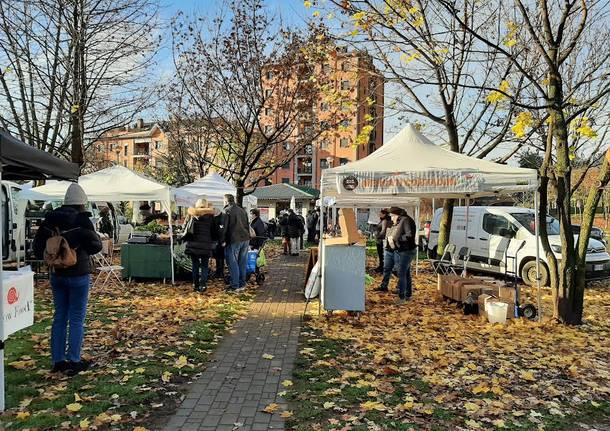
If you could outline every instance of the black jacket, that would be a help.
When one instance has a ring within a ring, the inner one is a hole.
[[[310,231],[314,230],[318,230],[319,225],[318,227],[319,220],[318,216],[316,212],[312,212],[314,213],[309,213],[307,217],[307,229]]]
[[[63,206],[45,215],[45,219],[39,228],[33,242],[33,248],[35,256],[39,259],[43,259],[47,241],[58,228],[62,235],[68,242],[71,248],[75,249],[77,257],[77,264],[68,268],[55,270],[55,274],[59,276],[82,276],[92,273],[91,261],[90,256],[99,253],[102,248],[102,244],[98,235],[95,231],[88,212],[80,212],[74,208],[69,206]]]
[[[383,243],[386,237],[387,230],[392,227],[393,224],[390,215],[386,215],[383,219],[381,219],[376,229],[376,239],[377,243]]]
[[[279,224],[280,230],[279,234],[283,237],[288,237],[288,216],[286,215],[282,215],[279,220]]]
[[[225,241],[227,245],[250,240],[248,216],[245,210],[236,204],[225,206],[224,211],[226,216],[224,220],[225,221],[224,225]]]
[[[187,234],[186,241],[186,248],[185,252],[189,255],[207,257],[211,256],[214,248],[218,239],[218,229],[216,221],[212,212],[198,215],[192,217],[192,234]]]
[[[250,246],[255,247],[253,248],[259,249],[264,242],[264,238],[262,238],[267,236],[267,227],[265,223],[259,217],[255,217],[251,222],[250,226],[254,231],[257,237],[250,240]]]
[[[405,215],[399,217],[397,224],[388,229],[386,234],[387,242],[386,246],[389,250],[398,251],[407,251],[414,250],[416,247],[415,240],[416,228],[414,220],[409,215]],[[391,246],[393,242],[394,246]]]
[[[304,226],[299,216],[295,214],[289,214],[287,222],[287,236],[291,238],[299,238],[302,234],[304,230]]]

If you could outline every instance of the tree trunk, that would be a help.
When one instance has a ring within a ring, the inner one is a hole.
[[[443,254],[444,250],[450,239],[450,233],[454,207],[455,201],[454,199],[445,199],[443,205],[443,211],[439,225],[439,232],[437,249],[437,253],[439,257]]]
[[[598,206],[603,193],[603,188],[607,186],[610,180],[610,171],[607,158],[604,158],[603,164],[598,176],[598,187],[590,189],[584,205],[579,238],[578,241],[577,254],[576,279],[574,289],[574,308],[583,310],[586,269],[586,258],[590,233],[595,219],[596,210]],[[582,313],[580,314],[579,324],[582,319]]]
[[[244,191],[244,185],[245,181],[242,179],[238,179],[235,184],[237,189],[236,194],[236,202],[238,205],[243,207]]]
[[[74,45],[72,67],[73,84],[72,105],[70,109],[70,114],[71,134],[70,138],[71,146],[71,161],[82,167],[84,163],[84,144],[83,140],[84,130],[83,117],[84,119],[84,86],[87,83],[83,81],[84,72],[84,52],[83,25],[82,21],[83,17],[82,3],[78,1],[74,3],[73,16],[72,41]]]

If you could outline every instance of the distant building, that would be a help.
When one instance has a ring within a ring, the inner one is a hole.
[[[166,134],[158,123],[147,123],[139,118],[135,124],[124,127],[113,129],[103,134],[92,146],[89,159],[100,165],[107,165],[118,164],[134,170],[143,170],[149,167],[163,167],[163,157],[168,153],[168,140]]]
[[[289,183],[301,186],[319,188],[321,173],[324,169],[340,165],[363,158],[381,146],[383,142],[384,88],[384,81],[369,55],[362,52],[349,52],[345,49],[338,49],[329,56],[327,61],[316,66],[316,74],[325,75],[325,81],[347,94],[346,109],[354,112],[353,118],[345,120],[341,126],[323,133],[312,144],[308,144],[290,161],[276,171],[269,180],[269,184]],[[321,94],[317,103],[313,109],[318,121],[322,122],[331,120],[328,105]],[[307,119],[304,119],[293,139],[285,143],[284,151],[289,152],[291,147],[308,129]],[[356,139],[368,123],[374,126],[368,142],[356,146]],[[263,113],[262,124],[269,127],[273,126],[273,117]]]

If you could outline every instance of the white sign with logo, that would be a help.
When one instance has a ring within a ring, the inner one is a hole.
[[[29,268],[18,271],[3,271],[2,276],[3,326],[3,332],[0,336],[1,340],[6,340],[8,336],[20,330],[33,325],[34,321],[34,274]]]

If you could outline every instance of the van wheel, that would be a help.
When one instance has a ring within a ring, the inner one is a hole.
[[[429,259],[437,259],[437,247],[432,248],[434,249],[427,249],[427,254]]]
[[[521,277],[524,283],[529,286],[536,286],[536,260],[531,260],[524,264],[521,270]],[[545,287],[548,283],[549,277],[549,273],[547,267],[542,262],[540,265],[540,285]]]

